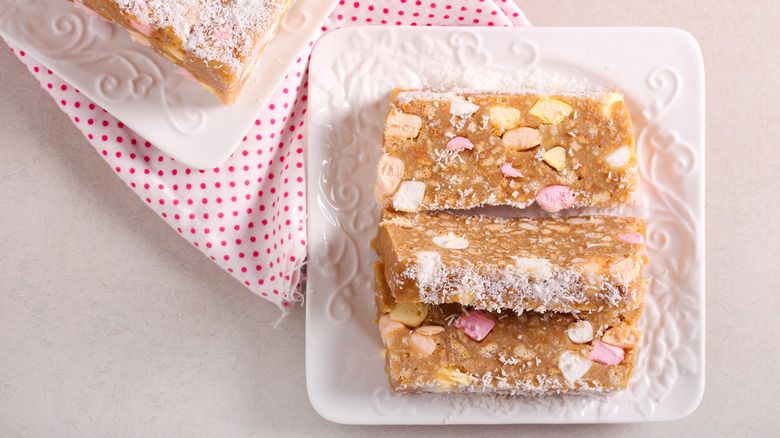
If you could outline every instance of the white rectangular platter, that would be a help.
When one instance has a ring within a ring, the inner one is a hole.
[[[325,35],[315,47],[311,62],[308,161],[309,249],[306,344],[307,385],[312,404],[320,414],[331,421],[356,424],[527,423],[586,423],[664,421],[686,416],[698,406],[704,390],[704,78],[702,58],[697,42],[685,32],[666,28],[414,28],[346,28]],[[379,212],[372,189],[381,148],[381,133],[391,91],[397,87],[420,87],[436,76],[475,68],[504,72],[540,71],[603,88],[622,90],[633,117],[648,228],[648,295],[641,323],[645,337],[631,389],[609,397],[486,398],[468,396],[396,395],[388,387],[373,301],[372,264],[377,257],[368,245],[376,231]]]

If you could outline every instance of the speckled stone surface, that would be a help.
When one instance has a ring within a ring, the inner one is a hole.
[[[0,436],[35,437],[84,436],[417,436],[436,437],[453,436],[453,427],[347,427],[326,422],[313,410],[306,395],[303,309],[293,312],[274,329],[279,309],[257,297],[183,240],[128,190],[6,47],[0,49],[0,326]],[[773,372],[780,354],[764,323],[775,319],[780,303],[780,271],[775,267],[780,238],[776,222],[780,209],[771,176],[780,174],[780,159],[773,139],[780,138],[780,127],[776,122],[780,89],[773,86],[780,59],[774,47],[779,3],[764,1],[724,5],[707,2],[640,1],[629,4],[616,0],[580,1],[517,1],[534,25],[581,26],[617,25],[678,26],[692,33],[703,49],[707,85],[707,384],[701,406],[687,418],[675,422],[634,425],[457,427],[457,435],[648,437],[665,436],[773,436],[780,426],[777,396],[780,391]]]

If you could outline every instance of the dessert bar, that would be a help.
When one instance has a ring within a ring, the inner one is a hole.
[[[636,204],[638,183],[637,161],[631,119],[622,95],[614,92],[594,92],[574,94],[549,94],[537,93],[515,94],[465,93],[411,90],[395,90],[383,132],[383,154],[378,165],[374,193],[380,205],[400,211],[413,212],[426,210],[465,209],[485,205],[510,205],[523,208],[535,202],[551,213],[566,208],[591,206],[610,207]]]
[[[464,216],[447,213],[406,213],[384,210],[373,246],[384,263],[385,275],[394,299],[400,302],[458,303],[488,310],[506,309],[568,312],[577,311],[596,311],[605,308],[632,308],[641,305],[646,288],[646,280],[641,273],[646,262],[645,247],[645,220],[611,216],[591,216],[556,218],[497,218],[485,216]]]
[[[91,14],[116,23],[128,30],[133,38],[152,49],[179,67],[181,73],[186,77],[200,84],[215,95],[224,103],[229,105],[235,102],[248,78],[252,72],[260,54],[272,39],[293,0],[70,0]]]
[[[431,305],[420,303],[395,303],[385,281],[380,261],[375,266],[376,300],[380,334],[385,347],[385,365],[391,388],[398,392],[485,392],[517,395],[567,393],[609,393],[626,388],[636,365],[637,351],[643,334],[635,327],[642,311],[641,306],[631,310],[610,309],[597,312],[563,313],[550,312],[540,313],[531,311],[518,314],[510,310],[488,312],[453,304]]]

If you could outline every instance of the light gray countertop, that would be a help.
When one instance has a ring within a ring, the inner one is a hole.
[[[703,50],[706,78],[706,237],[707,306],[706,387],[702,405],[689,417],[669,423],[614,425],[403,427],[356,427],[329,423],[313,410],[307,398],[304,362],[304,308],[297,308],[274,329],[280,311],[253,294],[179,236],[126,187],[8,49],[0,46],[0,301],[0,436],[367,436],[448,436],[456,434],[547,436],[776,436],[780,425],[780,384],[772,372],[780,356],[773,330],[780,305],[780,235],[778,231],[780,155],[777,144],[780,137],[779,35],[776,26],[780,3],[767,1],[741,2],[603,1],[517,1],[535,26],[671,26],[691,32]]]

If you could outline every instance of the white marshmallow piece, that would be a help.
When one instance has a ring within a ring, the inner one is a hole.
[[[567,382],[572,385],[586,374],[591,367],[592,363],[590,360],[586,359],[571,351],[566,351],[559,357],[558,366]]]
[[[607,92],[602,96],[603,104],[602,109],[602,113],[605,117],[609,117],[611,114],[613,104],[620,101],[623,101],[623,96],[617,93],[611,92]]]
[[[430,337],[420,334],[416,333],[412,333],[410,337],[410,346],[412,350],[419,354],[423,356],[428,356],[432,354],[435,350],[436,346],[436,341]]]
[[[635,259],[629,258],[624,258],[609,266],[611,275],[623,285],[627,285],[636,279],[640,272],[641,266]]]
[[[467,248],[469,244],[468,240],[462,237],[456,236],[451,232],[446,235],[440,235],[433,238],[433,243],[442,248],[449,249],[463,249]]]
[[[441,256],[439,253],[432,251],[422,251],[415,254],[417,264],[416,281],[419,287],[422,288],[428,287],[434,283],[436,277],[436,273],[441,263]]]
[[[571,323],[568,327],[566,331],[569,338],[572,342],[579,344],[590,342],[594,336],[593,328],[590,322],[582,320]]]
[[[541,258],[530,258],[513,256],[516,269],[521,273],[528,276],[533,280],[542,281],[548,280],[552,276],[553,270],[553,265],[549,260]]]
[[[624,167],[630,161],[631,155],[630,151],[627,145],[622,147],[613,152],[605,159],[608,164],[613,167]]]
[[[383,314],[379,319],[379,325],[380,335],[384,345],[387,345],[388,334],[394,331],[405,329],[404,325],[396,321],[392,320],[388,314]]]
[[[426,187],[423,182],[415,181],[402,181],[392,198],[393,204],[393,208],[396,210],[406,212],[414,212],[418,211],[424,196]]]
[[[450,114],[457,116],[468,116],[472,114],[478,110],[479,106],[464,100],[456,100],[451,102],[450,109]]]
[[[381,191],[387,195],[391,195],[394,193],[404,174],[405,167],[404,163],[400,159],[386,155],[382,155],[377,165],[377,178],[376,183]]]
[[[384,133],[385,139],[396,141],[416,138],[422,126],[422,120],[419,116],[411,114],[407,114],[400,112],[391,112],[387,118]]]

